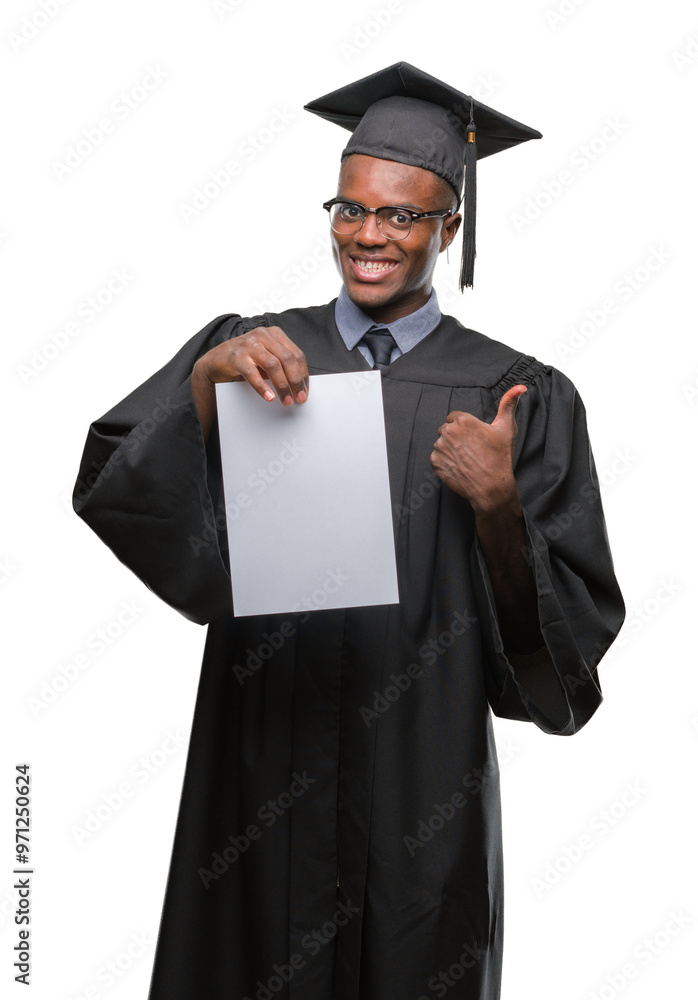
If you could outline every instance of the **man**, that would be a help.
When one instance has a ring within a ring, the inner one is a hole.
[[[613,572],[582,403],[569,380],[556,370],[441,315],[431,286],[435,262],[459,232],[458,204],[464,165],[474,171],[474,151],[463,148],[477,128],[477,156],[538,135],[402,62],[308,106],[352,129],[330,211],[334,257],[344,282],[339,297],[326,305],[246,318],[233,313],[213,319],[162,369],[91,427],[75,492],[75,510],[154,591],[189,619],[209,626],[150,995],[151,1000],[228,1000],[281,997],[297,1000],[394,1000],[443,996],[460,1000],[497,1000],[500,987],[503,903],[499,782],[490,713],[535,723],[548,734],[572,735],[586,723],[602,700],[595,668],[623,622],[623,604]],[[259,405],[313,406],[310,375],[377,368],[381,372],[400,600],[394,605],[236,618],[230,584],[215,409],[215,383],[245,379],[260,393]],[[462,279],[472,283],[473,219],[467,219]],[[466,180],[465,215],[474,210],[474,192]],[[470,105],[467,126],[452,109]]]

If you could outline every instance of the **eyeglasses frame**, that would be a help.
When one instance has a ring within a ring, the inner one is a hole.
[[[359,228],[352,233],[340,233],[332,228],[338,235],[355,236],[363,227],[369,213],[376,214],[376,225],[385,238],[395,241],[403,240],[409,236],[414,222],[424,218],[441,217],[447,217],[451,215],[451,211],[435,210],[421,213],[401,206],[383,206],[376,208],[369,208],[349,199],[335,197],[324,203],[322,207],[329,212],[335,204],[346,204],[355,206],[364,212],[364,217]],[[412,224],[409,231],[399,237],[392,237],[383,232],[382,226],[376,213],[384,209],[395,209],[410,216]]]

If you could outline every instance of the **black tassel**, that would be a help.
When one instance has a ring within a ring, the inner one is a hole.
[[[476,232],[476,164],[477,159],[476,132],[473,111],[473,102],[471,97],[470,120],[468,126],[468,131],[465,156],[465,178],[463,202],[464,219],[463,224],[463,245],[460,278],[460,290],[463,291],[464,287],[473,287],[474,263],[476,252],[475,238]]]

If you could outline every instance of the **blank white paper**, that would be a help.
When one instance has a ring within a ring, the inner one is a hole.
[[[396,563],[380,371],[311,376],[307,402],[285,407],[278,400],[264,401],[246,381],[216,384],[218,416],[234,610],[236,616],[268,614],[399,603]]]

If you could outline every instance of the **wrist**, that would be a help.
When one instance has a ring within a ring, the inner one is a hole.
[[[486,493],[470,500],[477,521],[497,523],[522,518],[522,508],[515,480],[513,475],[492,488]]]
[[[210,369],[204,355],[195,362],[192,370],[191,377],[192,385],[200,391],[202,391],[209,395],[215,392],[215,384],[210,375]]]

